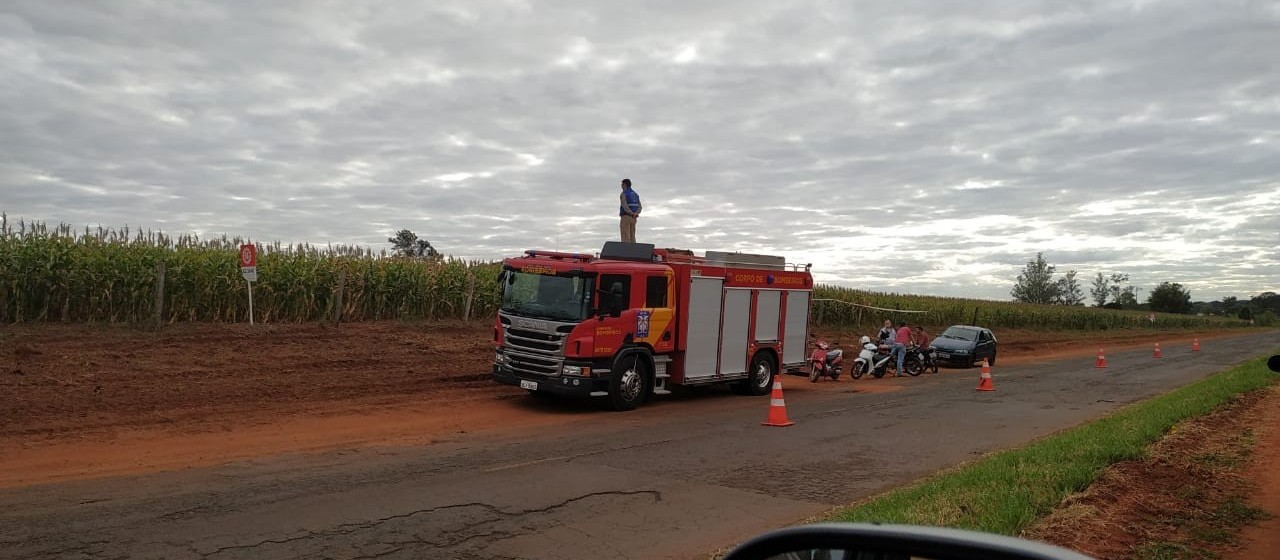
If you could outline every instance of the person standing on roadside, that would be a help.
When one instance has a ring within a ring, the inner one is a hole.
[[[924,329],[922,325],[915,325],[913,328],[913,342],[923,350],[928,348],[932,340]]]
[[[904,363],[906,355],[906,345],[912,335],[911,330],[905,322],[897,329],[894,339],[892,350],[896,357],[896,374],[899,378],[904,375]]]
[[[632,184],[630,178],[626,178],[621,181],[620,208],[619,212],[621,240],[624,242],[635,243],[636,222],[642,208],[638,193],[632,189]]]
[[[932,369],[934,373],[937,373],[938,367],[929,350],[932,339],[924,329],[922,325],[917,324],[913,328],[913,342],[916,346],[924,359],[921,367],[928,365]]]
[[[892,321],[888,319],[886,319],[883,326],[879,331],[877,337],[877,342],[880,344],[891,345],[895,334]]]

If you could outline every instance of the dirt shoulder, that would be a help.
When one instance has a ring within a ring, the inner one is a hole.
[[[1226,554],[1228,558],[1275,558],[1280,534],[1276,524],[1280,514],[1280,412],[1280,385],[1240,397],[1211,414],[1183,422],[1150,448],[1148,457],[1111,465],[1088,489],[1067,499],[1062,505],[1026,531],[1023,536],[1063,546],[1097,558],[1117,559],[1210,558]]]
[[[1260,406],[1259,421],[1253,425],[1253,435],[1257,443],[1251,456],[1251,460],[1245,476],[1256,484],[1255,492],[1251,493],[1249,502],[1268,513],[1270,517],[1242,530],[1240,549],[1225,555],[1228,560],[1252,560],[1264,558],[1280,558],[1280,387],[1273,386],[1267,400]]]
[[[0,388],[13,397],[0,405],[0,437],[65,438],[102,435],[103,431],[152,426],[200,426],[216,418],[219,425],[288,415],[364,410],[394,403],[466,399],[495,393],[488,372],[493,357],[488,327],[457,323],[417,324],[386,322],[351,324],[335,328],[315,324],[270,326],[181,324],[156,332],[124,327],[81,325],[46,325],[9,327],[0,341]]]
[[[602,411],[585,406],[549,412],[549,405],[525,398],[523,391],[491,382],[492,330],[488,324],[379,322],[340,325],[259,325],[179,324],[156,331],[121,326],[60,324],[5,326],[0,335],[0,427],[0,487],[209,464],[284,452],[309,452],[361,445],[424,443],[513,422],[526,426],[571,422]],[[1192,333],[1112,332],[1103,336],[1008,331],[1000,333],[1000,364],[1007,365],[1072,356],[1090,359],[1102,342],[1109,349],[1150,346],[1157,340],[1167,348],[1237,334],[1230,332]],[[855,333],[824,330],[815,334],[827,339],[856,340]]]

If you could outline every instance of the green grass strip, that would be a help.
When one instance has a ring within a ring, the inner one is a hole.
[[[1267,368],[1263,357],[1171,392],[1127,406],[1103,418],[1030,443],[1023,447],[997,452],[976,461],[938,474],[913,485],[894,490],[831,516],[837,521],[901,523],[962,528],[1013,536],[1043,514],[1047,514],[1068,495],[1086,489],[1106,467],[1116,462],[1142,457],[1148,447],[1182,420],[1209,413],[1235,396],[1268,386],[1280,378]]]

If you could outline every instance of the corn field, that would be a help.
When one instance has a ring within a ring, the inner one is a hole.
[[[1128,311],[1057,305],[1038,305],[1008,302],[866,292],[842,287],[818,286],[814,293],[813,316],[818,323],[826,325],[865,328],[873,330],[880,327],[885,319],[892,319],[896,324],[902,322],[917,323],[935,327],[943,327],[954,324],[976,324],[991,328],[1010,328],[1014,329],[1096,331],[1114,329],[1211,329],[1249,326],[1247,322],[1233,318],[1156,313],[1154,324],[1146,311]]]
[[[247,286],[238,269],[240,238],[201,239],[187,235],[174,239],[159,232],[101,229],[74,230],[66,224],[51,228],[42,223],[20,222],[15,226],[0,214],[0,323],[61,321],[80,322],[142,323],[158,318],[162,322],[248,322]],[[268,323],[321,321],[333,317],[341,279],[342,320],[357,321],[387,319],[418,320],[492,318],[500,302],[497,279],[500,263],[448,259],[426,260],[393,257],[361,247],[276,244],[257,244],[259,279],[255,284],[254,321]],[[814,291],[813,321],[823,325],[876,328],[887,318],[935,326],[975,323],[989,327],[1088,331],[1131,328],[1211,328],[1245,326],[1244,322],[1227,318],[1158,314],[1154,326],[1142,312],[877,293],[820,285]],[[163,265],[163,298],[157,314],[156,292]]]
[[[248,322],[246,283],[239,272],[239,237],[202,240],[194,236],[169,237],[159,232],[98,229],[74,230],[66,224],[51,228],[42,223],[16,223],[0,222],[0,323],[53,321],[135,323],[155,320],[159,267],[163,265],[163,299],[159,314],[160,321]],[[386,319],[460,319],[493,316],[499,303],[497,279],[500,264],[447,259],[423,260],[393,257],[364,248],[344,246],[319,246],[276,244],[257,244],[259,281],[254,284],[254,320],[265,323],[321,321],[333,316],[339,279],[343,278],[341,317],[351,321]]]

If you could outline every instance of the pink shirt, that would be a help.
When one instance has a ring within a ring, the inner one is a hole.
[[[904,345],[907,345],[909,341],[911,332],[910,328],[906,326],[902,326],[897,330],[896,337],[896,341]]]

